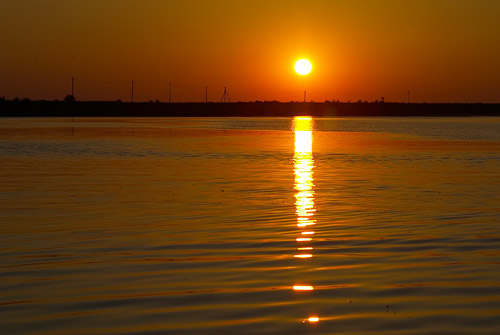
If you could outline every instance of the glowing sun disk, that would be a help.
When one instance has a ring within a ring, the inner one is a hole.
[[[295,71],[300,75],[306,75],[310,73],[312,69],[312,64],[306,59],[299,59],[295,64]]]

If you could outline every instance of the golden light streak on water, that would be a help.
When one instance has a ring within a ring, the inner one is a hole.
[[[301,228],[317,224],[315,223],[300,223],[296,225],[300,228]]]
[[[309,285],[294,285],[293,288],[293,290],[298,291],[313,291],[314,289],[314,287]]]
[[[312,256],[312,254],[298,254],[293,256],[296,258],[311,258]]]

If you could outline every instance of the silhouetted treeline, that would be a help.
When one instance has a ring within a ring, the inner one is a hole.
[[[349,103],[337,102],[309,103],[253,102],[221,103],[164,103],[158,102],[136,103],[127,103],[119,101],[111,102],[52,101],[10,100],[0,99],[0,116],[5,117],[133,117],[222,117],[226,116],[255,117],[271,116],[276,117],[286,117],[304,115],[319,117],[346,116],[450,116],[500,116],[500,104],[489,104],[477,103],[473,104],[443,103],[436,104],[432,103]]]

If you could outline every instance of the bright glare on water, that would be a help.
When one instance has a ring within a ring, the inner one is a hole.
[[[6,334],[381,334],[500,334],[500,118],[357,118],[321,119],[299,118],[228,118],[0,119],[0,332]]]

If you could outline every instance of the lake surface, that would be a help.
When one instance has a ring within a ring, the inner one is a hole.
[[[0,119],[0,328],[4,334],[431,334],[500,334],[500,118],[365,118],[317,119],[303,118],[234,118]]]

